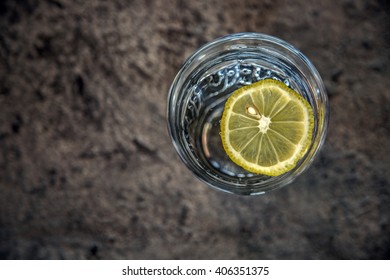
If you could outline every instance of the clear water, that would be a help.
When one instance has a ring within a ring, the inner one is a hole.
[[[254,176],[257,181],[263,177],[265,181],[268,176],[253,174],[245,170],[231,161],[225,152],[223,148],[220,136],[220,123],[225,103],[229,96],[237,89],[243,86],[248,85],[263,79],[270,78],[276,79],[281,81],[303,95],[307,99],[311,102],[310,97],[304,93],[307,91],[298,72],[294,69],[289,68],[281,61],[267,61],[267,59],[239,59],[227,60],[221,63],[220,61],[213,66],[209,67],[206,71],[199,71],[200,74],[196,74],[191,81],[197,81],[188,84],[187,89],[190,93],[187,98],[183,122],[183,132],[192,157],[201,165],[206,172],[211,172],[214,176],[229,177],[233,181],[239,181],[245,178],[247,180]]]

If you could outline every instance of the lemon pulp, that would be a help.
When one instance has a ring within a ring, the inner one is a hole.
[[[228,99],[225,105],[221,121],[221,137],[224,150],[232,161],[250,172],[272,176],[278,176],[291,170],[304,155],[311,143],[314,120],[313,112],[309,103],[299,94],[281,82],[273,79],[265,79],[248,86],[243,87],[235,91]]]

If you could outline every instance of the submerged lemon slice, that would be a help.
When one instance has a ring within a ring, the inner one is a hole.
[[[311,106],[303,97],[283,83],[272,79],[266,79],[236,90],[227,100],[221,121],[221,137],[223,146],[227,154],[233,162],[251,172],[271,176],[278,176],[291,170],[304,155],[311,143],[314,120],[313,112]]]

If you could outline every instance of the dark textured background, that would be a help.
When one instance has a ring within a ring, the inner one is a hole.
[[[46,0],[0,1],[0,258],[7,259],[206,259],[390,259],[390,145],[389,1],[358,0],[290,1],[286,0],[220,1],[86,1]],[[295,45],[312,60],[323,77],[330,98],[331,116],[327,141],[314,165],[290,186],[259,197],[238,197],[210,189],[194,178],[180,161],[171,144],[166,127],[166,95],[171,82],[185,58],[201,45],[220,36],[241,31],[254,31],[277,36]]]

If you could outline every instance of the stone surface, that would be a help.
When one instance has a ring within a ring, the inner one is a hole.
[[[0,1],[0,258],[5,259],[390,259],[390,154],[389,1],[348,0],[306,1],[269,0],[237,1],[92,1],[39,0],[9,1]],[[171,144],[166,127],[166,96],[170,84],[185,58],[204,43],[220,36],[241,31],[254,31],[277,36],[295,45],[312,60],[323,77],[330,97],[331,115],[327,142],[313,166],[290,186],[259,197],[238,197],[210,189],[194,178],[180,161]]]

